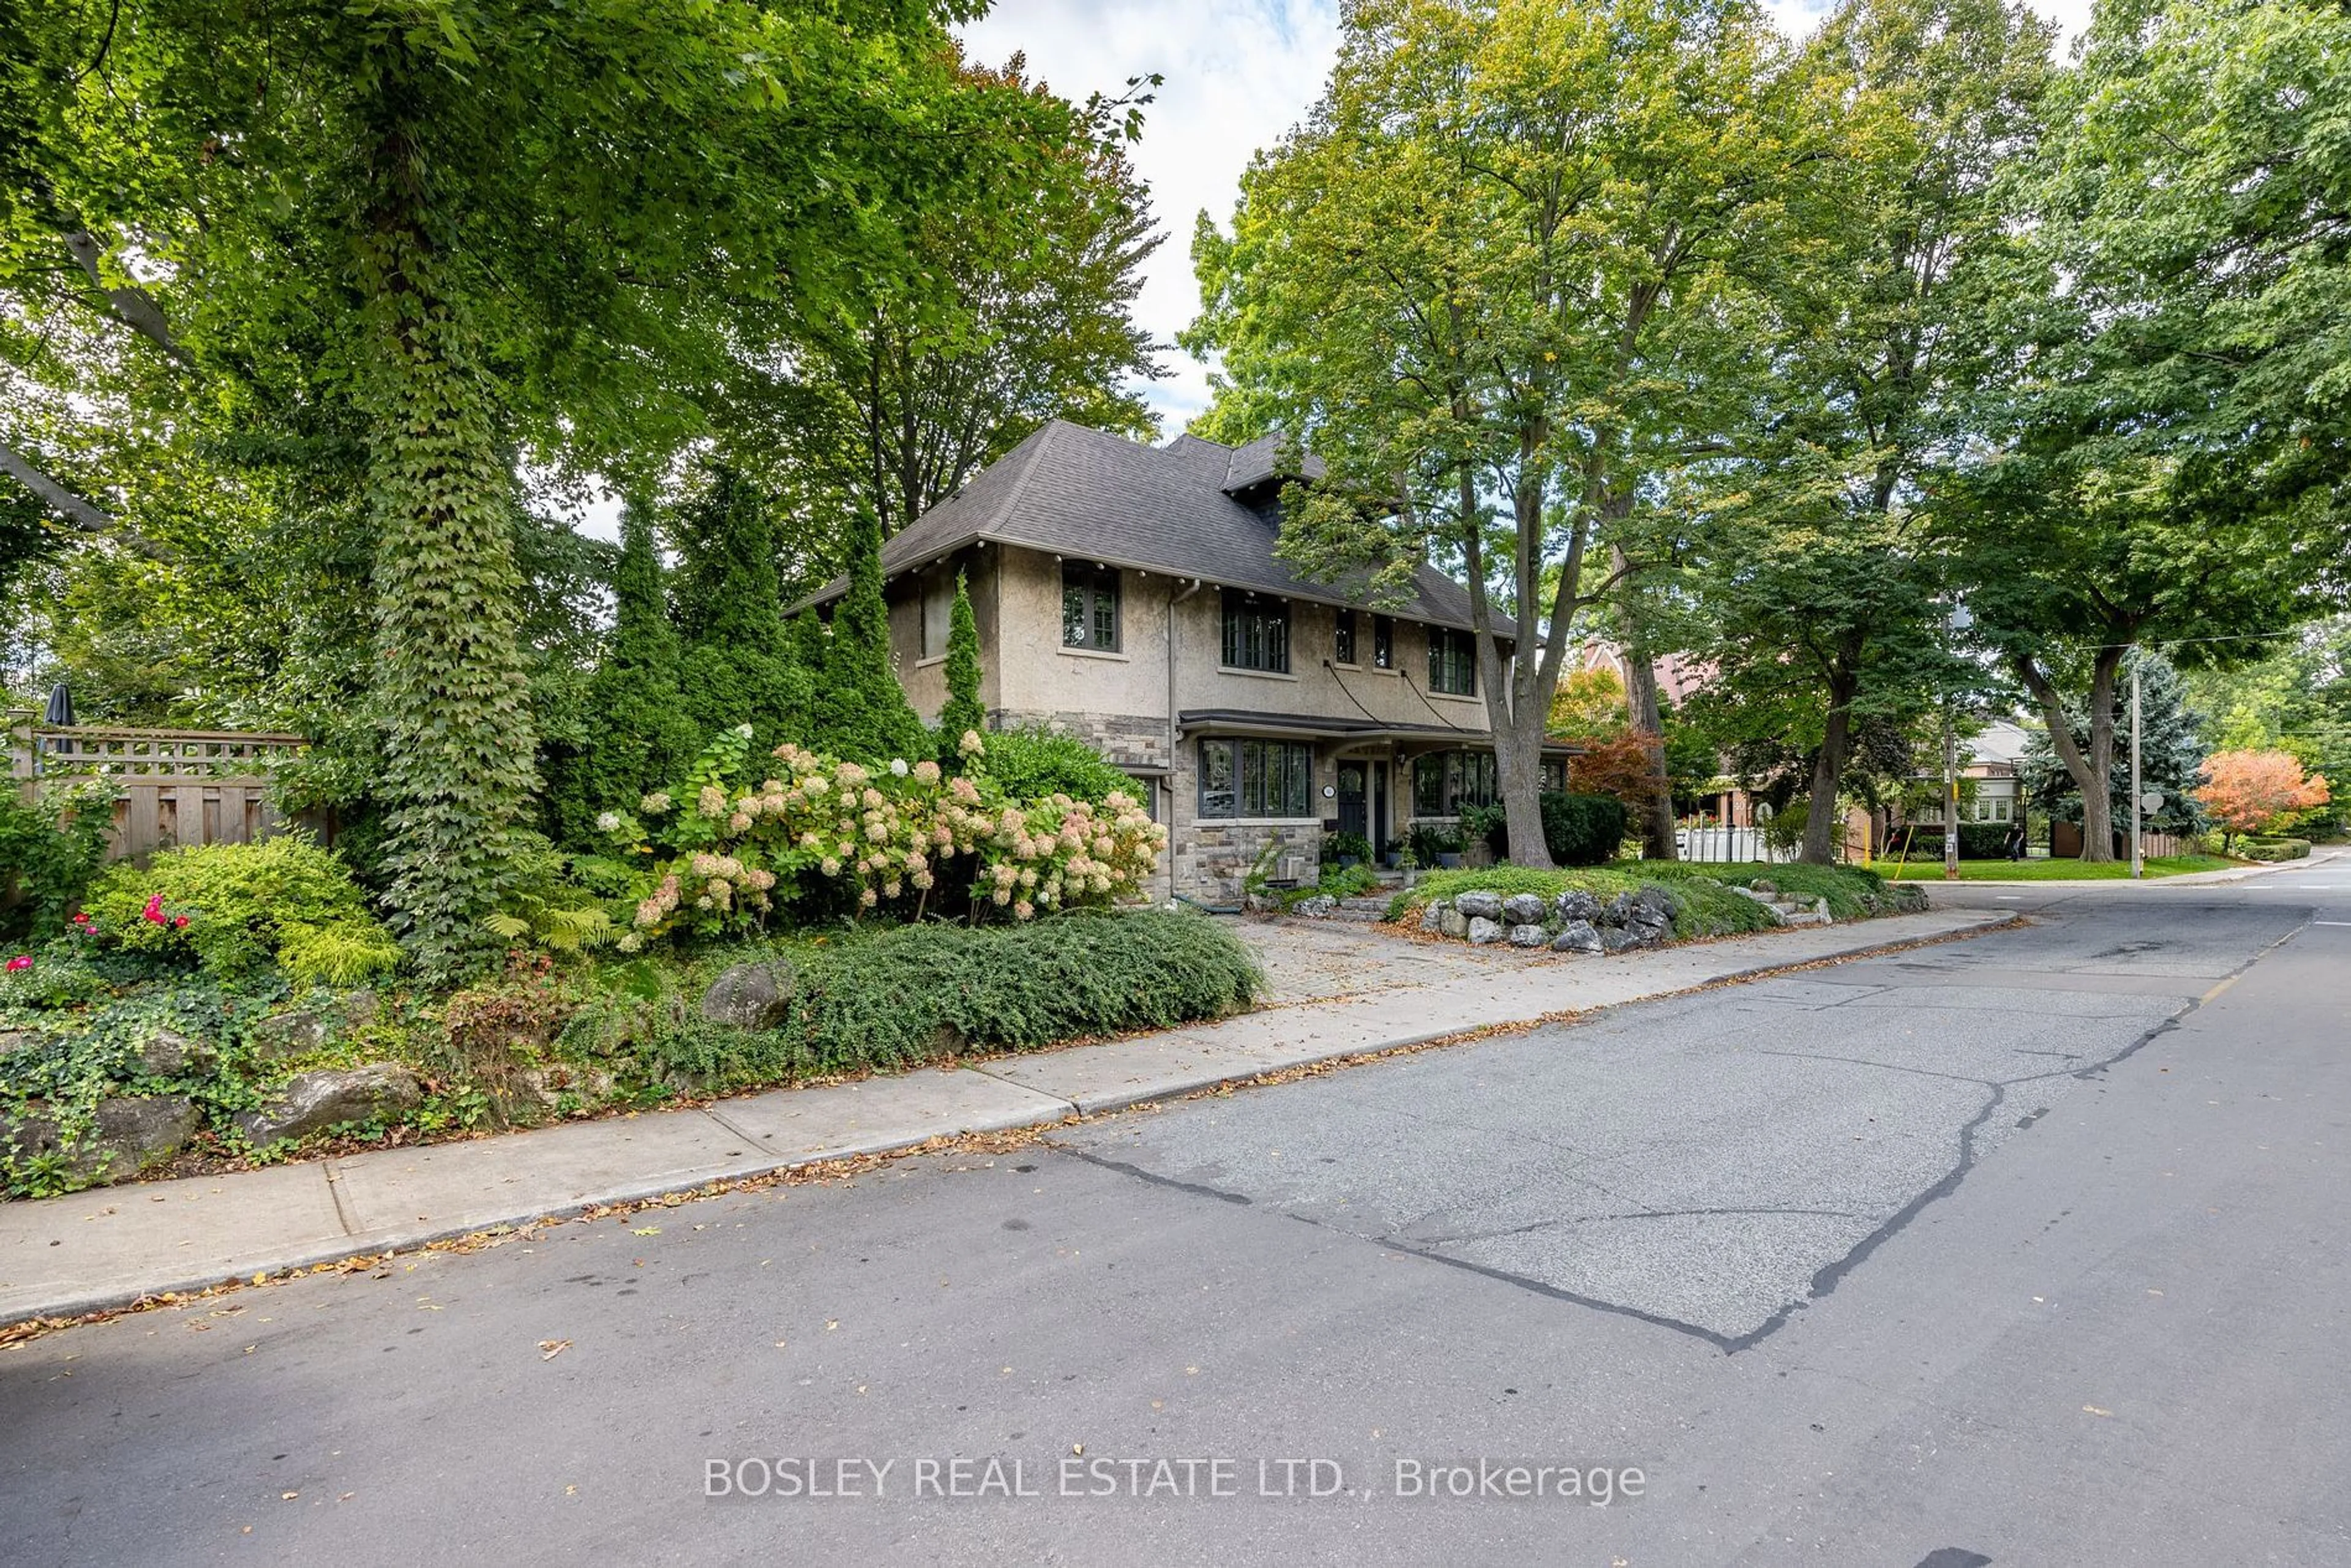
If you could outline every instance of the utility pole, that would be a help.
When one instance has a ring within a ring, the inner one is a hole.
[[[2142,829],[2141,727],[2141,677],[2139,659],[2134,654],[2131,664],[2130,817],[2131,821],[2130,874],[2133,879],[2142,879],[2144,873]]]
[[[1944,736],[1944,877],[1948,881],[1959,879],[1959,787],[1956,751],[1956,735],[1951,696],[1947,688],[1943,706]],[[1947,652],[1951,650],[1952,642],[1972,625],[1972,614],[1962,602],[1954,606],[1946,618]]]
[[[1943,726],[1945,789],[1944,815],[1944,875],[1946,880],[1957,880],[1959,876],[1959,790],[1956,757],[1956,734],[1950,708],[1947,700]]]

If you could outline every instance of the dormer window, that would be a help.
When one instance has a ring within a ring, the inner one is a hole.
[[[1115,568],[1065,562],[1063,566],[1063,636],[1064,647],[1092,652],[1116,653],[1120,645],[1120,571]]]

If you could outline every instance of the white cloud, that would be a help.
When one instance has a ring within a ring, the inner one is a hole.
[[[1030,74],[1075,101],[1096,90],[1115,95],[1129,78],[1157,72],[1165,78],[1147,113],[1144,138],[1133,153],[1167,239],[1152,261],[1137,308],[1140,319],[1169,350],[1162,360],[1174,374],[1153,389],[1153,400],[1171,434],[1207,402],[1205,371],[1186,353],[1172,347],[1174,332],[1196,316],[1199,299],[1188,254],[1196,215],[1205,206],[1219,222],[1228,221],[1251,153],[1278,141],[1317,98],[1337,48],[1337,5],[1330,0],[1000,0],[989,16],[962,31],[973,56],[998,65],[1016,51],[1026,52]]]
[[[1073,100],[1097,90],[1115,94],[1129,77],[1158,72],[1165,76],[1134,156],[1168,239],[1151,261],[1137,307],[1140,320],[1165,343],[1197,313],[1198,295],[1188,255],[1195,217],[1204,206],[1221,223],[1228,219],[1250,156],[1278,141],[1317,99],[1336,51],[1339,11],[1333,0],[999,0],[987,16],[962,30],[967,47],[976,57],[998,65],[1017,50],[1027,54],[1030,74]],[[1151,395],[1171,434],[1207,402],[1205,371],[1186,353],[1171,347],[1162,360],[1173,373]],[[1782,28],[1795,37],[1810,30],[1831,7],[1832,0],[1781,0],[1770,7]],[[2038,0],[2038,8],[2062,25],[2060,57],[2087,17],[2091,0]]]

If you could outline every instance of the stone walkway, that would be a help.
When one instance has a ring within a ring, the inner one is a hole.
[[[147,1296],[327,1262],[816,1163],[912,1147],[930,1138],[1041,1125],[1332,1060],[1652,998],[1746,976],[1983,929],[2012,918],[1998,911],[1949,910],[1576,960],[1390,938],[1362,927],[1244,923],[1239,929],[1268,964],[1275,1006],[1214,1024],[832,1086],[769,1092],[684,1109],[582,1122],[507,1135],[0,1204],[0,1324],[119,1307]]]

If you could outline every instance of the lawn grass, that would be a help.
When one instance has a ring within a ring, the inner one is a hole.
[[[2070,858],[2009,861],[1961,861],[1959,867],[1961,881],[2004,882],[2032,882],[2129,879],[2128,861],[2086,863]],[[2217,856],[2193,854],[2147,859],[2144,863],[2146,877],[2154,878],[2227,869],[2238,863]],[[1873,869],[1888,880],[1928,882],[1943,880],[1944,867],[1940,859],[1907,862],[1898,867],[1892,862],[1876,862]]]
[[[1400,921],[1436,900],[1471,891],[1536,894],[1549,901],[1563,891],[1581,890],[1604,899],[1653,883],[1669,889],[1679,904],[1675,935],[1683,939],[1734,934],[1768,928],[1772,920],[1765,906],[1729,889],[1767,878],[1782,891],[1805,898],[1827,897],[1832,915],[1842,920],[1887,911],[1894,904],[1879,876],[1860,868],[1759,864],[1701,864],[1620,861],[1605,866],[1544,871],[1505,864],[1483,869],[1438,870],[1423,873],[1416,885],[1392,899],[1387,918]]]

